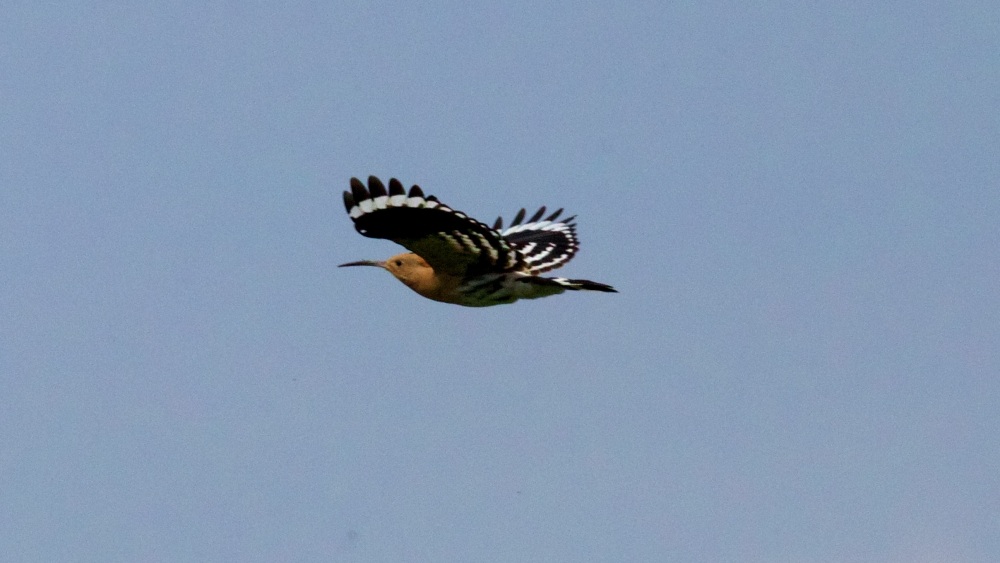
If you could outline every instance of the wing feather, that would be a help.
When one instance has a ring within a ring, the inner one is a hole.
[[[573,257],[580,246],[576,233],[575,216],[562,220],[557,220],[563,210],[561,208],[542,220],[546,210],[543,206],[526,223],[520,224],[526,214],[524,209],[520,210],[511,224],[506,230],[501,231],[501,235],[518,251],[527,267],[526,272],[533,274],[537,274],[561,267]],[[498,219],[497,224],[502,226],[502,219]]]
[[[424,258],[435,270],[455,275],[522,270],[524,266],[521,254],[497,231],[441,203],[433,196],[425,196],[419,186],[413,185],[405,197],[402,184],[394,178],[390,180],[388,193],[379,178],[370,176],[367,189],[358,178],[351,178],[351,192],[344,192],[345,208],[354,222],[356,230],[366,237],[392,240]]]

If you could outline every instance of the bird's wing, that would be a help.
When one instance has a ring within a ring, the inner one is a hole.
[[[502,217],[497,219],[494,228],[518,251],[527,267],[527,272],[536,275],[562,266],[570,260],[579,248],[579,244],[576,233],[575,216],[561,220],[557,219],[563,210],[558,210],[543,220],[546,208],[542,207],[525,223],[521,223],[525,216],[525,209],[521,209],[507,229],[502,230]]]
[[[407,194],[399,180],[390,179],[388,192],[378,177],[369,176],[367,189],[358,178],[351,178],[351,191],[344,191],[344,203],[357,231],[366,237],[388,239],[401,245],[424,258],[435,271],[462,276],[478,273],[511,271],[524,269],[524,264],[518,251],[494,229],[442,204],[433,196],[425,196],[419,186],[413,185]]]

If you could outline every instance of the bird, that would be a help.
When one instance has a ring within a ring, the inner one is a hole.
[[[579,248],[574,217],[560,220],[562,208],[545,217],[546,207],[542,207],[524,223],[526,212],[522,207],[508,228],[504,229],[502,216],[490,227],[442,203],[435,196],[425,196],[419,185],[413,185],[407,193],[398,179],[391,178],[387,189],[379,178],[370,175],[366,186],[357,178],[351,177],[350,190],[343,193],[344,205],[358,232],[366,237],[391,240],[411,251],[382,261],[364,260],[340,264],[339,267],[368,266],[383,268],[420,295],[431,300],[470,307],[482,307],[513,303],[519,299],[534,299],[579,290],[618,293],[612,286],[587,280],[537,275],[565,265]]]

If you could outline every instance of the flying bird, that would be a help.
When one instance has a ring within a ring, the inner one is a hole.
[[[382,261],[365,260],[347,263],[339,266],[373,266],[383,268],[420,295],[433,300],[472,307],[481,307],[511,303],[519,299],[533,299],[562,293],[568,290],[585,290],[618,293],[611,286],[591,281],[537,275],[565,265],[579,248],[573,217],[560,220],[562,208],[544,218],[547,208],[543,207],[524,223],[525,209],[521,209],[508,228],[503,229],[502,217],[498,218],[492,228],[439,202],[434,196],[425,196],[420,187],[414,184],[407,193],[397,178],[390,179],[388,190],[376,176],[369,176],[367,188],[358,178],[350,178],[351,190],[343,193],[345,207],[358,232],[366,237],[392,240],[411,251]]]

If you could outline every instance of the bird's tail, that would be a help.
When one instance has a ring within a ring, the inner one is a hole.
[[[616,289],[609,285],[599,283],[587,280],[560,278],[546,278],[569,290],[583,290],[607,292],[617,293]]]

